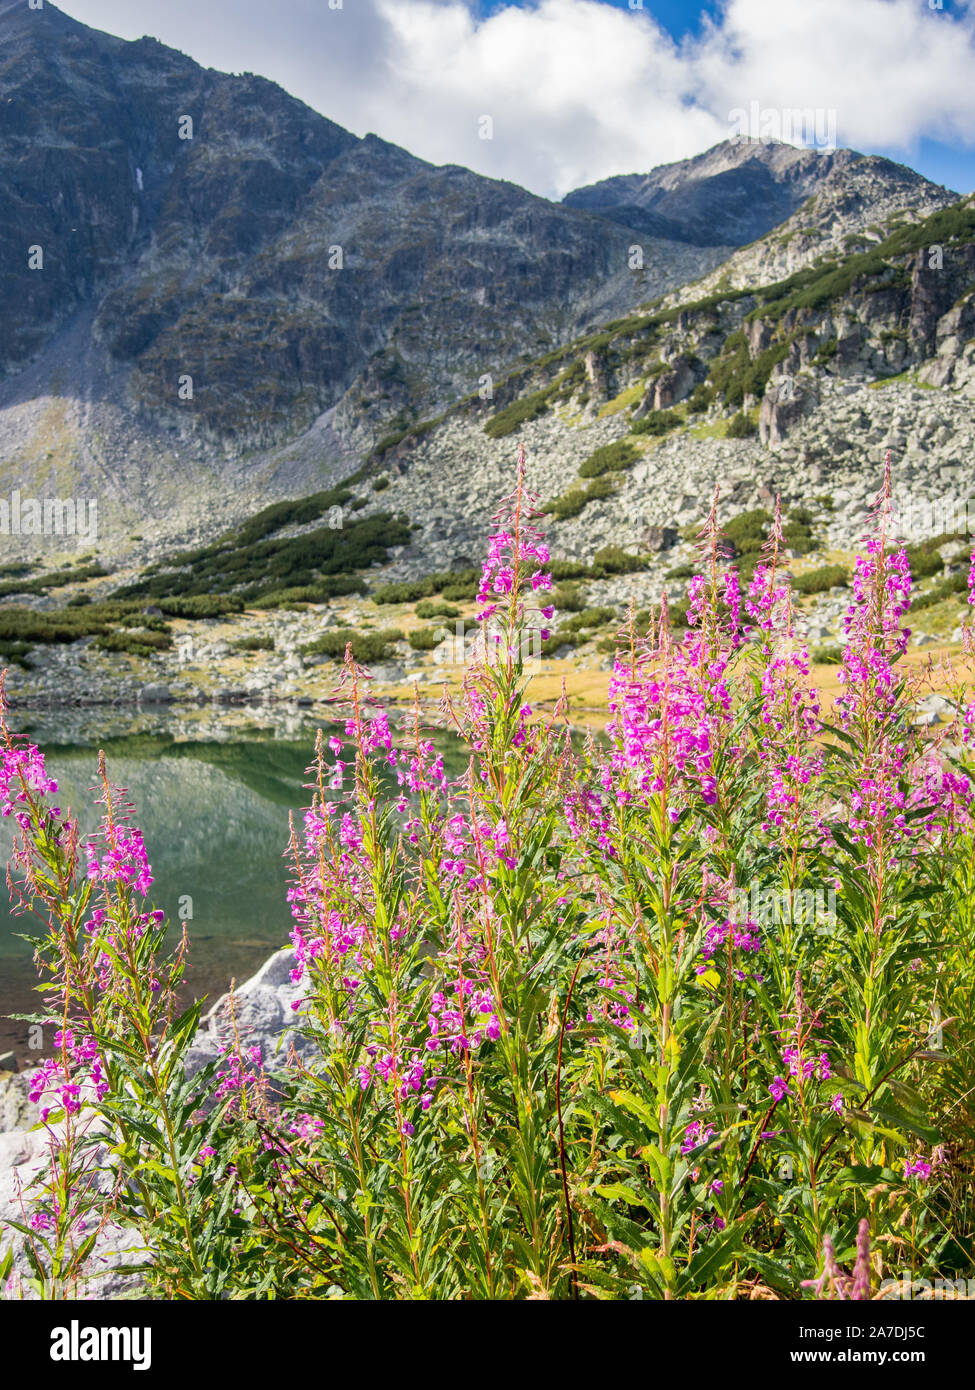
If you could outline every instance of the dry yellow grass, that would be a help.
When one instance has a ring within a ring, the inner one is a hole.
[[[608,693],[609,671],[580,667],[568,660],[546,662],[544,670],[531,676],[528,683],[528,698],[535,707],[551,709],[560,698],[564,685],[569,704],[569,715],[573,723],[604,727],[608,718]],[[962,683],[968,684],[970,679],[958,660],[962,648],[956,644],[908,651],[899,666],[916,685],[918,695],[947,691]],[[821,695],[824,712],[829,710],[835,697],[841,693],[840,668],[830,665],[814,665],[811,669],[811,681]],[[414,700],[412,686],[377,688],[377,692],[397,703]],[[421,700],[425,705],[439,699],[442,688],[431,683],[421,689]],[[454,668],[447,668],[443,676],[452,692],[460,689],[461,674]]]

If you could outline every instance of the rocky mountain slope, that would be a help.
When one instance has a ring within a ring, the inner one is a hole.
[[[811,237],[825,236],[834,221],[841,235],[863,230],[855,220],[857,212],[869,209],[875,221],[904,206],[931,211],[956,199],[957,194],[933,184],[910,169],[878,156],[867,157],[851,149],[822,150],[739,136],[726,141],[697,156],[640,174],[617,176],[569,193],[563,201],[566,205],[596,212],[638,233],[669,237],[698,246],[732,245],[740,248],[763,237],[781,223],[783,235],[793,230],[789,222],[802,208],[807,214],[801,224]],[[813,202],[819,210],[814,221],[810,208]]]
[[[949,196],[909,171],[845,151],[823,154],[781,145],[728,143],[682,164],[577,191],[560,205],[454,166],[437,168],[370,134],[361,140],[257,76],[215,73],[148,38],[131,44],[78,24],[50,3],[34,11],[18,0],[0,1],[0,282],[0,493],[98,499],[100,551],[104,557],[158,553],[168,542],[200,543],[257,510],[268,498],[294,496],[335,483],[369,457],[472,392],[504,402],[506,375],[653,298],[713,275],[742,240],[788,215],[812,189],[841,231],[911,205],[917,217]],[[736,252],[727,284],[772,278],[811,259],[823,210],[800,233]],[[14,555],[37,552],[36,538],[8,538]],[[51,557],[72,547],[43,541]]]
[[[858,156],[853,160],[835,163],[804,202],[771,233],[735,251],[719,269],[676,291],[668,303],[696,299],[724,288],[748,288],[779,281],[818,261],[838,257],[879,246],[890,232],[902,223],[914,223],[958,201],[958,194],[920,178],[914,171],[878,156]]]
[[[34,494],[95,495],[103,499],[102,529],[116,538],[143,516],[188,522],[193,510],[226,511],[220,491],[233,493],[231,511],[284,482],[297,489],[354,460],[378,438],[435,411],[524,355],[533,356],[715,264],[722,253],[671,242],[648,245],[645,270],[629,267],[630,233],[610,222],[456,167],[437,168],[372,135],[360,140],[258,76],[215,73],[148,38],[129,44],[74,22],[49,3],[35,11],[19,0],[0,0],[0,179],[6,194],[0,221],[0,449],[4,479]],[[281,462],[274,449],[303,439],[310,436]]]
[[[511,488],[518,439],[529,451],[529,484],[541,499],[558,577],[568,585],[557,606],[553,644],[591,664],[605,660],[628,603],[656,605],[665,591],[677,605],[694,562],[692,541],[718,484],[720,522],[746,531],[748,558],[779,494],[789,520],[795,573],[807,591],[797,627],[828,647],[837,643],[849,568],[890,451],[916,573],[923,583],[917,639],[951,641],[966,592],[967,500],[975,491],[975,198],[969,197],[914,223],[897,217],[878,246],[820,261],[779,282],[630,314],[510,372],[489,402],[475,395],[374,453],[342,486],[290,504],[273,506],[209,544],[100,577],[73,571],[3,585],[12,606],[0,610],[0,643],[30,664],[10,677],[14,694],[34,701],[72,692],[86,698],[321,699],[335,682],[335,663],[353,634],[386,688],[442,680],[452,621],[467,623],[495,501]],[[961,524],[923,520],[923,507],[961,501]],[[446,653],[432,617],[447,617]],[[133,657],[122,672],[115,652]]]
[[[752,498],[777,476],[794,501],[825,487],[840,472],[874,471],[882,462],[884,440],[928,458],[930,469],[955,469],[959,485],[971,478],[969,418],[975,389],[975,198],[969,197],[917,221],[898,214],[870,248],[824,258],[781,280],[752,289],[724,287],[691,300],[670,301],[615,322],[507,378],[492,404],[464,403],[426,436],[409,438],[386,457],[407,480],[423,464],[423,494],[429,496],[435,457],[453,457],[465,482],[465,501],[480,499],[479,478],[489,459],[506,457],[495,441],[517,434],[535,447],[542,491],[575,498],[554,511],[561,536],[570,534],[579,491],[600,490],[577,507],[579,541],[591,553],[612,534],[622,544],[636,543],[642,502],[634,498],[634,481],[650,468],[654,524],[682,525],[700,498],[703,479],[684,501],[681,465],[699,456],[711,477],[731,493],[724,460],[739,454],[746,462],[732,470]],[[647,462],[577,472],[599,446],[625,440]],[[433,545],[432,568],[448,558],[433,533],[419,545]],[[395,488],[382,496],[389,507],[403,497]],[[615,517],[606,530],[598,521],[605,510]],[[560,471],[550,472],[545,460],[559,456]],[[797,464],[810,470],[805,481],[792,471]],[[494,475],[483,491],[494,492],[501,478]],[[775,232],[756,249],[769,251]]]

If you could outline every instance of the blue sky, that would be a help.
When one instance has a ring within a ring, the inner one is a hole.
[[[693,155],[728,137],[734,111],[816,110],[835,130],[837,143],[894,158],[963,193],[975,187],[975,0],[869,0],[641,0],[515,0],[341,0],[233,0],[60,0],[60,9],[84,22],[130,39],[149,33],[213,68],[262,73],[358,135],[372,131],[435,163],[457,163],[522,184],[550,198],[609,175],[639,171]]]
[[[700,29],[702,17],[707,14],[714,16],[720,9],[719,0],[706,4],[691,3],[691,0],[644,0],[644,8],[651,12],[656,21],[674,38],[679,39]],[[485,17],[505,7],[509,0],[471,0],[471,10]],[[626,11],[632,9],[628,0],[599,0],[605,4]],[[513,7],[522,9],[531,8],[530,0],[512,0]]]

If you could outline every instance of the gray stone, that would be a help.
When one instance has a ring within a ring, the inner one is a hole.
[[[679,533],[676,528],[668,526],[651,525],[643,532],[642,543],[645,549],[652,552],[660,552],[673,547],[679,541]]]
[[[170,703],[174,699],[169,686],[162,684],[146,684],[139,692],[139,699],[141,703],[155,704]]]

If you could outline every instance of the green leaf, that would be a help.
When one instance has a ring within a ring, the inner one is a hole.
[[[594,1189],[598,1194],[607,1200],[612,1201],[618,1200],[635,1207],[645,1207],[645,1200],[641,1198],[630,1188],[621,1183],[599,1185]]]
[[[704,1247],[695,1253],[682,1277],[682,1288],[692,1288],[715,1282],[725,1266],[733,1262],[742,1251],[741,1222],[734,1222],[717,1237],[712,1236]]]

